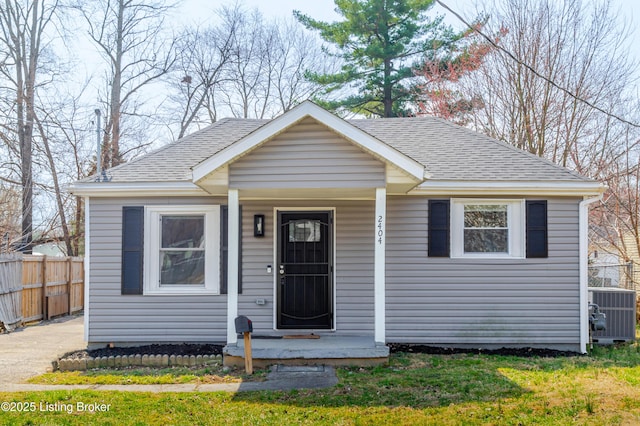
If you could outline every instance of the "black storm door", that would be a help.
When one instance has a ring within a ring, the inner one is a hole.
[[[277,328],[282,329],[331,329],[333,317],[332,306],[332,238],[332,212],[310,212],[280,212],[278,216],[279,235],[278,240],[278,276],[277,297],[278,301],[277,316]]]

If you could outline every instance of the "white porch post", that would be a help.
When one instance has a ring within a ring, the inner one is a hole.
[[[233,344],[237,343],[237,334],[235,331],[235,319],[238,314],[238,278],[239,242],[239,193],[237,189],[228,189],[228,253],[227,276],[227,344]]]
[[[374,265],[374,335],[376,343],[385,343],[386,328],[385,315],[385,286],[386,252],[385,254],[386,240],[385,230],[386,222],[386,188],[376,188],[375,218],[375,228],[374,232],[375,238]]]

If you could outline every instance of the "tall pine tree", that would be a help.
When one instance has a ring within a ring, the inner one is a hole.
[[[422,91],[414,70],[424,68],[425,63],[441,63],[443,68],[449,66],[456,55],[459,42],[466,34],[456,32],[442,22],[443,16],[432,18],[426,15],[434,4],[434,0],[335,0],[336,12],[345,18],[341,21],[330,23],[315,20],[295,10],[295,17],[309,29],[319,31],[320,37],[337,49],[330,53],[343,59],[343,65],[339,72],[331,74],[321,74],[309,71],[307,75],[309,79],[324,86],[322,98],[317,101],[330,110],[347,111],[372,116],[390,117],[408,115],[411,105]]]

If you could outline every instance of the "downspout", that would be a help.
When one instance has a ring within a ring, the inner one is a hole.
[[[91,266],[91,252],[90,248],[91,244],[91,229],[90,224],[91,220],[90,205],[90,197],[86,196],[84,197],[85,219],[84,218],[85,226],[85,231],[84,242],[85,246],[84,261],[84,335],[84,339],[89,345],[91,316],[90,309],[90,288]]]
[[[589,339],[588,302],[588,223],[589,205],[597,201],[601,201],[603,196],[601,193],[598,197],[584,198],[579,204],[579,283],[580,289],[579,293],[580,315],[580,353],[587,353],[587,346]]]

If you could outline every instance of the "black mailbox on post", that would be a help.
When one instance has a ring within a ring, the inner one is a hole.
[[[252,322],[248,317],[241,315],[242,316],[238,316],[235,320],[235,325],[236,333],[240,334],[241,333],[249,332],[253,332]]]

